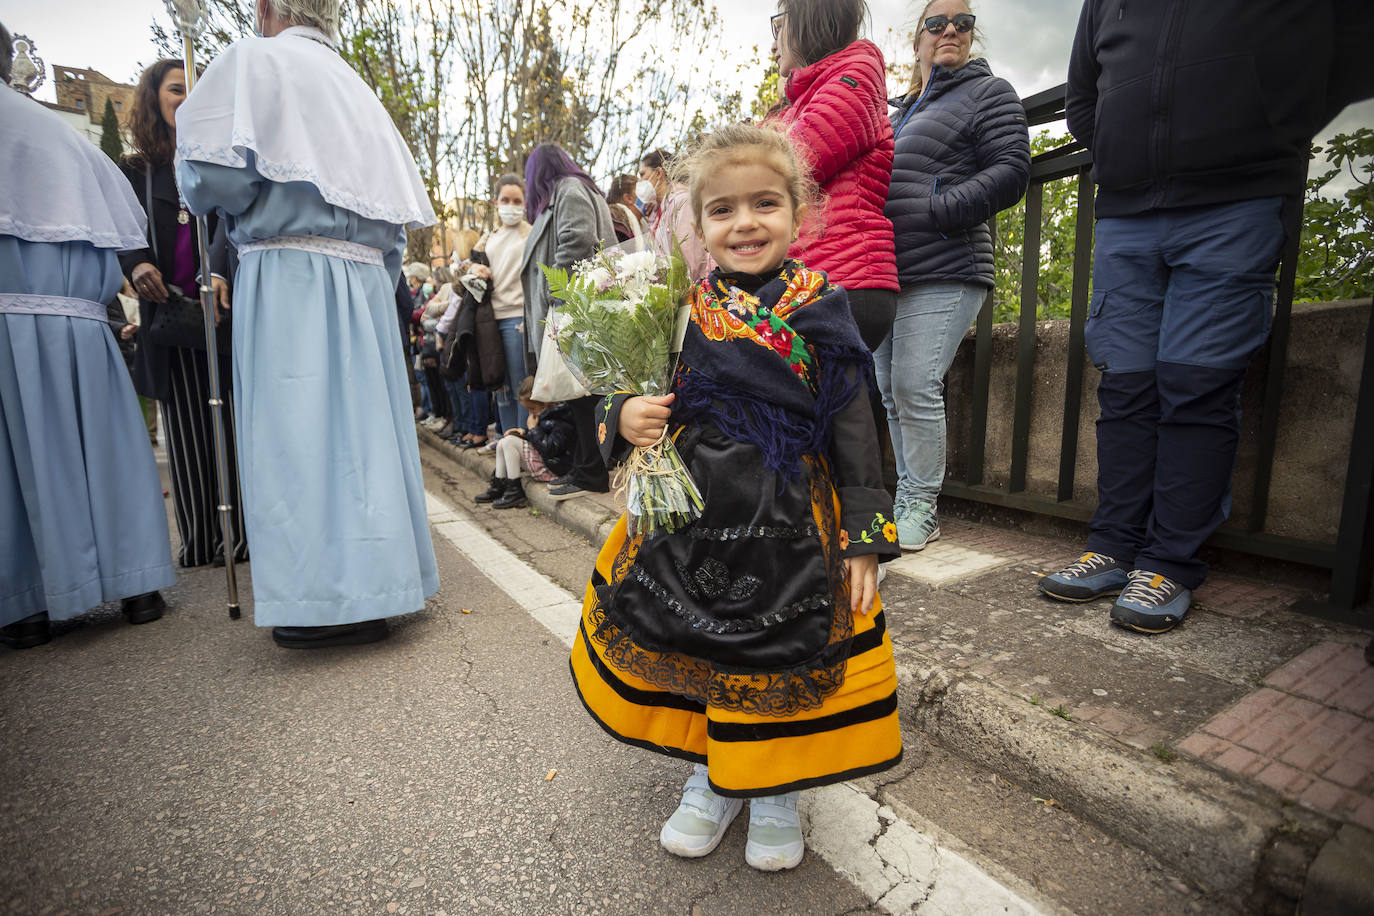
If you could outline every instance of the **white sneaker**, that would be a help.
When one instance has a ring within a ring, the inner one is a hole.
[[[753,868],[764,871],[776,871],[794,868],[802,861],[805,849],[797,809],[798,791],[782,795],[751,798],[748,834],[745,853],[746,861]]]
[[[692,858],[705,856],[717,847],[733,820],[742,809],[742,799],[721,797],[710,789],[705,766],[698,765],[686,782],[679,807],[663,826],[659,840],[664,849],[678,856]]]

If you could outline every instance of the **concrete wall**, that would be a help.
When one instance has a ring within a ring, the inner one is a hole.
[[[1329,544],[1336,540],[1371,303],[1368,299],[1335,303],[1295,305],[1266,532]],[[1069,327],[1067,320],[1038,323],[1033,385],[1027,491],[1052,498],[1057,493]],[[983,483],[1005,489],[1009,477],[1015,394],[1017,326],[1004,323],[993,327],[993,361]],[[1267,359],[1263,353],[1251,364],[1242,401],[1244,413],[1234,486],[1234,503],[1229,526],[1247,524],[1257,458],[1258,423]],[[971,331],[963,341],[949,376],[946,395],[949,430],[948,475],[956,481],[966,479],[975,340]],[[1096,462],[1094,422],[1097,416],[1096,389],[1099,373],[1085,360],[1073,499],[1091,508],[1095,503]]]

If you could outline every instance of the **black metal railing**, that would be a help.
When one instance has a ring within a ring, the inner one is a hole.
[[[1093,241],[1094,186],[1091,179],[1091,153],[1077,142],[1034,156],[1026,199],[1010,464],[1005,488],[986,483],[987,439],[992,372],[994,291],[990,291],[976,322],[967,457],[962,477],[950,476],[942,490],[946,496],[1082,522],[1089,520],[1095,506],[1074,498],[1086,351],[1084,333],[1088,310]],[[1301,207],[1294,207],[1276,290],[1276,308],[1265,361],[1250,512],[1244,525],[1223,527],[1208,542],[1221,548],[1329,569],[1333,578],[1326,601],[1300,603],[1296,610],[1369,626],[1374,620],[1368,612],[1374,551],[1374,345],[1374,310],[1372,306],[1337,541],[1333,544],[1265,533],[1279,430],[1279,413],[1287,366],[1302,216]],[[1047,182],[1076,177],[1078,190],[1063,415],[1056,494],[1053,498],[1028,491],[1044,187]],[[1065,86],[1060,86],[1022,100],[1032,127],[1064,120]]]

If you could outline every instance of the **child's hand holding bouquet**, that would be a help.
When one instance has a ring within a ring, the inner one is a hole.
[[[690,284],[680,254],[668,259],[649,251],[631,252],[611,247],[574,266],[572,273],[542,266],[552,294],[562,305],[549,316],[549,326],[568,367],[591,392],[603,395],[622,393],[651,396],[654,402],[644,402],[660,413],[668,407],[676,354],[680,350],[684,300]],[[616,492],[624,492],[630,532],[676,531],[700,515],[702,497],[666,432],[666,414],[655,418],[661,431],[656,442],[641,429],[630,440],[637,448],[617,473]]]

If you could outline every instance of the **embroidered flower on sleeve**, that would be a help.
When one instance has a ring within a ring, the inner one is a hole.
[[[839,532],[839,546],[842,552],[843,551],[848,549],[850,542],[849,535],[847,531],[841,528]]]
[[[607,428],[605,423],[601,422],[598,427],[598,441],[604,444],[607,437]]]
[[[894,522],[887,519],[883,513],[875,513],[874,518],[868,528],[859,532],[855,537],[856,542],[867,544],[876,544],[875,535],[879,535],[890,543],[898,543],[898,533]]]

